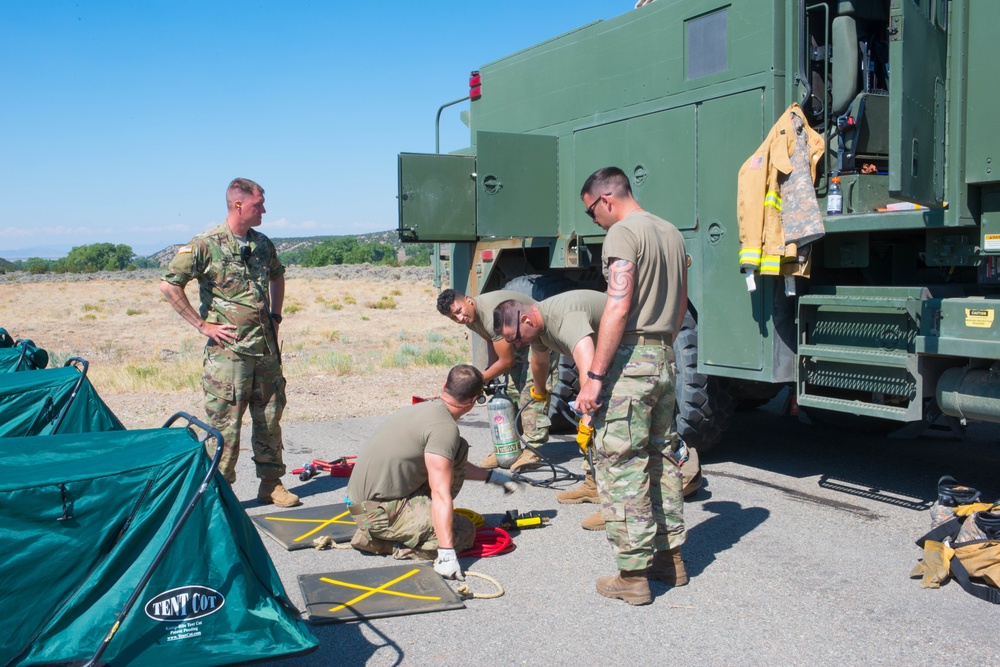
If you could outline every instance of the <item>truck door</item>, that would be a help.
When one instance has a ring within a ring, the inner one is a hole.
[[[888,32],[890,73],[889,82],[890,104],[889,140],[889,192],[891,196],[928,206],[940,206],[945,200],[945,135],[947,4],[946,0],[891,0]]]
[[[402,240],[423,242],[464,242],[476,240],[476,156],[401,153],[398,160],[399,192],[399,232]]]

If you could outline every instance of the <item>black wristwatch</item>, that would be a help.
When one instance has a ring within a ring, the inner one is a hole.
[[[602,383],[606,381],[606,375],[600,375],[596,374],[589,370],[587,373],[588,378],[596,380]]]
[[[279,324],[281,323],[283,318],[281,314],[273,312],[269,314],[271,319],[275,322]]]

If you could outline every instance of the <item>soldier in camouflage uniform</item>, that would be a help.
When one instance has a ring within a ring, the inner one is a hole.
[[[676,587],[688,582],[680,550],[686,536],[683,518],[682,474],[676,460],[678,437],[671,429],[675,397],[672,343],[686,312],[686,255],[683,237],[673,225],[644,211],[633,197],[627,176],[617,167],[606,167],[589,176],[580,193],[588,215],[606,232],[602,253],[608,285],[607,301],[600,324],[594,358],[577,398],[577,410],[593,415],[595,434],[595,476],[609,539],[615,549],[618,575],[599,577],[596,588],[601,595],[636,605],[651,603],[650,577]]]
[[[533,298],[513,291],[500,290],[473,297],[469,297],[449,288],[439,294],[437,302],[438,311],[456,323],[462,324],[486,341],[488,353],[488,366],[483,373],[485,383],[506,373],[508,378],[507,393],[517,409],[533,400],[529,408],[520,413],[525,441],[537,448],[547,442],[551,423],[548,416],[549,396],[547,388],[542,394],[537,393],[529,375],[529,353],[527,349],[515,347],[494,332],[493,311],[501,302],[512,299],[529,306],[537,302]],[[515,471],[525,465],[539,462],[541,458],[525,447],[510,468]],[[478,466],[490,469],[499,466],[495,454],[491,453]]]
[[[461,436],[456,422],[474,407],[483,387],[482,373],[471,365],[460,365],[451,369],[439,399],[408,406],[391,415],[373,434],[357,458],[347,489],[346,501],[358,527],[351,543],[356,550],[379,554],[393,554],[396,559],[435,559],[435,569],[442,577],[464,579],[456,555],[473,546],[476,529],[469,518],[453,512],[453,501],[467,479],[499,485],[508,493],[517,488],[510,476],[497,470],[489,470],[467,463],[469,444]]]
[[[258,493],[259,502],[286,507],[298,505],[300,500],[282,486],[280,478],[285,472],[280,420],[286,401],[277,335],[284,294],[284,270],[272,241],[252,228],[261,224],[264,207],[264,190],[256,183],[246,179],[235,179],[228,187],[226,196],[228,212],[226,221],[182,246],[170,263],[160,287],[166,299],[179,314],[209,339],[205,348],[203,385],[208,422],[221,432],[225,445],[219,469],[230,485],[235,481],[235,468],[239,454],[241,421],[249,406],[253,425],[251,440],[258,477],[261,481]],[[198,280],[201,308],[195,312],[183,289],[191,279]]]

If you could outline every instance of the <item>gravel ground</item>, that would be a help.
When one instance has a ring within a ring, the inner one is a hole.
[[[808,426],[760,410],[738,415],[722,449],[705,463],[706,486],[684,504],[689,535],[684,552],[692,583],[677,590],[653,584],[654,603],[640,608],[600,597],[593,588],[596,577],[613,572],[612,552],[603,533],[582,531],[578,524],[595,506],[557,504],[550,489],[527,487],[507,498],[483,484],[467,483],[456,504],[484,514],[488,525],[497,525],[506,509],[535,510],[553,518],[548,526],[515,534],[516,551],[494,558],[462,559],[463,568],[496,577],[507,591],[500,599],[470,601],[460,610],[312,627],[321,647],[312,655],[266,664],[308,667],[336,664],[395,665],[618,665],[635,656],[645,664],[742,665],[883,665],[1000,664],[1000,647],[995,640],[995,608],[972,597],[952,582],[940,590],[925,590],[906,576],[920,554],[912,542],[929,528],[928,507],[938,477],[946,471],[996,497],[1000,492],[1000,452],[995,451],[996,428],[954,450],[953,442],[932,438],[902,443]],[[292,425],[286,430],[289,461],[357,454],[380,417]],[[288,552],[268,536],[261,535],[293,602],[303,608],[298,576],[396,564],[392,559],[339,550]],[[302,483],[293,477],[285,479],[310,507],[341,502],[345,480],[326,476]],[[459,422],[477,460],[491,449],[485,409],[479,408]],[[245,455],[235,487],[249,514],[266,512],[252,500],[256,483]],[[573,443],[559,437],[542,450],[548,456],[578,472],[580,460]],[[473,591],[490,592],[487,582],[473,581]]]

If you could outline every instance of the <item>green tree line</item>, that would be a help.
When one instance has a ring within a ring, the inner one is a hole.
[[[372,241],[360,243],[356,237],[339,237],[308,246],[280,253],[279,257],[284,264],[295,264],[308,267],[315,267],[333,265],[370,263],[371,264],[421,266],[430,265],[432,244],[420,244],[408,247],[406,260],[400,264],[397,255],[397,249],[389,243]]]
[[[90,273],[100,271],[134,270],[138,268],[152,268],[158,265],[148,258],[137,257],[130,246],[125,244],[97,243],[73,247],[66,257],[58,259],[33,258],[11,261],[3,260],[0,266],[0,270],[25,271],[36,274],[43,273]]]
[[[360,264],[365,263],[390,265],[429,266],[433,244],[414,244],[406,247],[406,261],[399,262],[396,248],[388,243],[372,241],[360,242],[354,237],[338,237],[278,254],[283,263],[312,267],[340,264]],[[160,268],[154,259],[136,256],[131,247],[125,244],[97,243],[72,248],[66,257],[59,259],[32,258],[12,261],[0,259],[0,272],[13,271],[26,271],[32,273],[90,273],[100,271],[133,270],[139,268]]]

